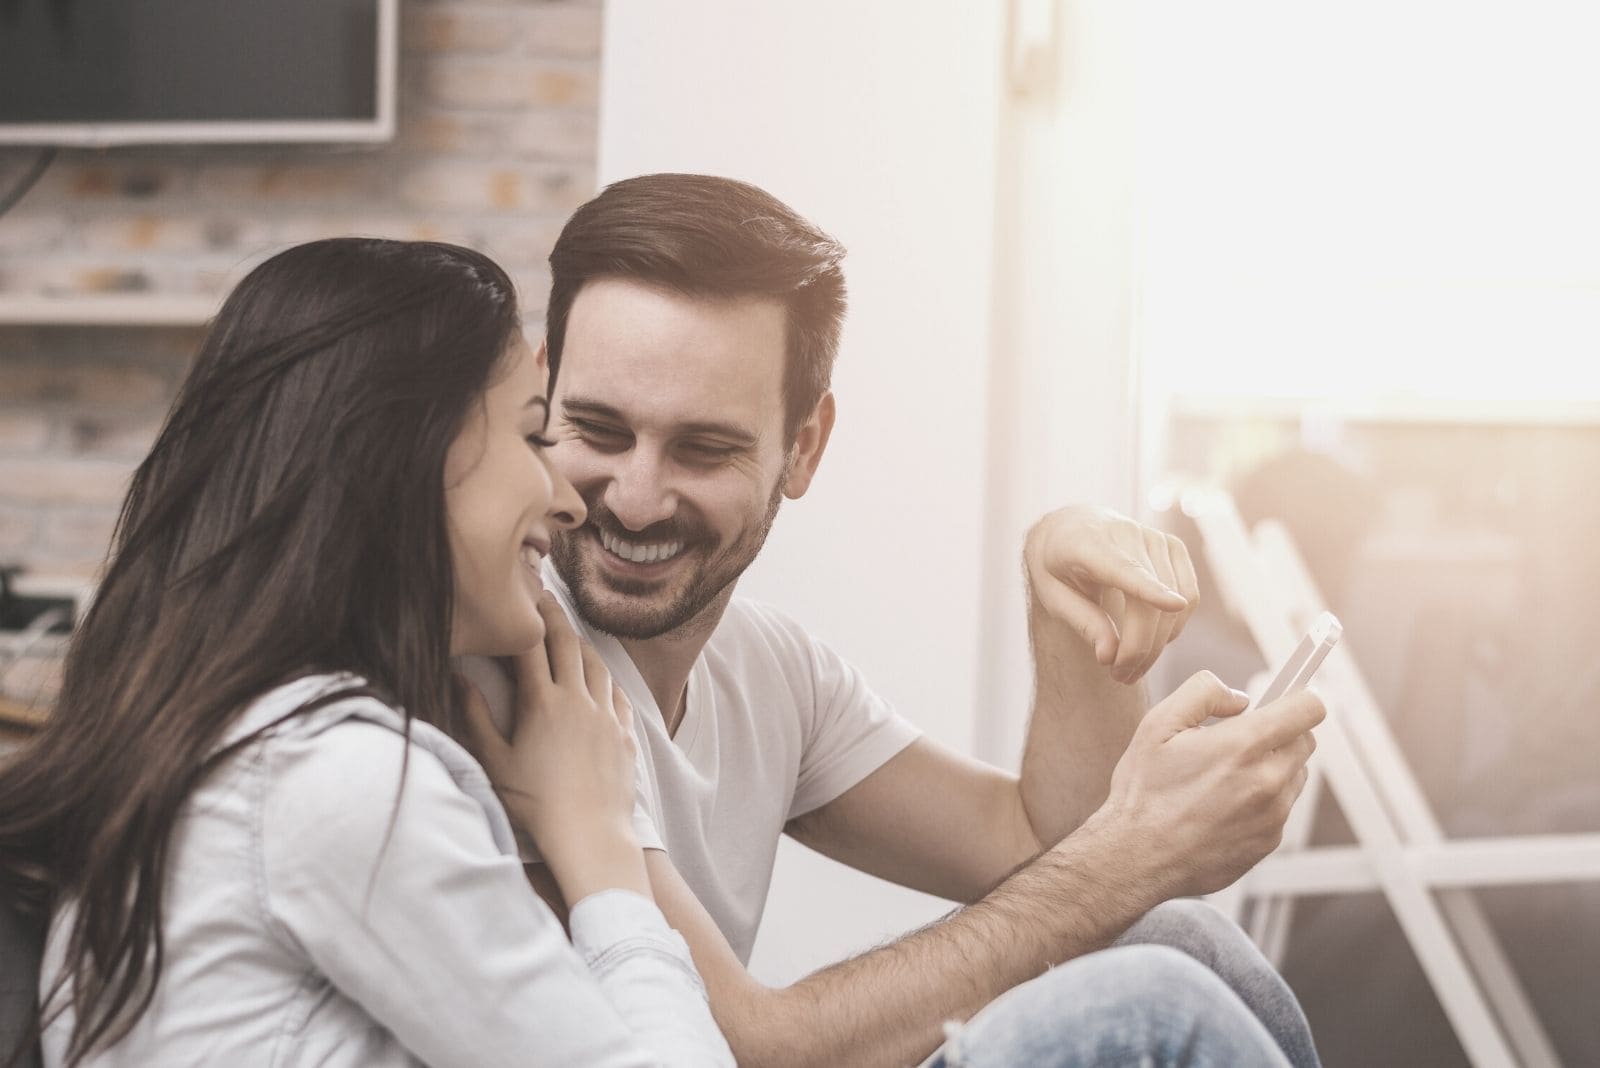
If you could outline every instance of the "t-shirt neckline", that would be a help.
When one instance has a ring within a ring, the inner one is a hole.
[[[635,708],[635,716],[647,712],[653,715],[663,734],[685,754],[689,754],[699,735],[704,716],[702,705],[706,695],[708,679],[705,648],[701,650],[692,665],[686,685],[684,715],[675,732],[668,732],[665,717],[629,653],[615,636],[593,629],[578,613],[570,590],[547,559],[542,570],[544,579],[558,594],[569,616],[575,623],[581,636],[599,651],[616,679],[630,695],[649,703],[646,710]]]

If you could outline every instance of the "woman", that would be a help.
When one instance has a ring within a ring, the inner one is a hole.
[[[41,986],[45,1064],[615,1065],[732,1063],[686,949],[653,904],[632,827],[633,754],[626,702],[540,585],[538,564],[555,531],[583,521],[582,500],[546,461],[547,368],[522,337],[511,282],[487,257],[444,244],[337,239],[292,248],[256,268],[225,302],[124,505],[108,570],[68,653],[62,693],[47,729],[0,773],[0,895],[51,920]],[[525,702],[508,743],[450,667],[458,654],[516,656]],[[569,903],[572,941],[524,880],[511,824],[533,839]]]

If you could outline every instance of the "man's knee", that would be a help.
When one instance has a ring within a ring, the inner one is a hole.
[[[1056,1037],[1058,1041],[1102,1043],[1112,1041],[1133,1054],[1186,1044],[1196,1032],[1219,1018],[1244,1010],[1218,977],[1187,954],[1165,945],[1135,945],[1109,949],[1052,970],[1034,982],[1048,985],[1050,1011],[1037,1014],[1052,1016],[1065,1033]]]
[[[1211,905],[1195,899],[1179,898],[1159,904],[1133,925],[1117,942],[1116,946],[1155,945],[1171,947],[1208,964],[1251,948],[1248,938],[1239,926]]]
[[[1148,944],[1116,947],[1070,961],[1006,993],[957,1031],[944,1051],[943,1065],[970,1068],[1020,1064],[1087,1065],[1110,1063],[1207,1063],[1254,1064],[1275,1063],[1272,1040],[1233,993],[1214,973],[1185,953],[1168,946]]]
[[[1193,1019],[1202,1019],[1233,999],[1231,993],[1212,971],[1182,951],[1165,945],[1146,944],[1114,947],[1056,968],[1027,985],[1040,985],[1041,1001],[1049,1001],[1057,1013],[1067,1007],[1092,1019],[1113,1017],[1145,1027],[1186,1023]]]

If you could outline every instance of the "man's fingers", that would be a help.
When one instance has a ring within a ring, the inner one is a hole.
[[[1146,717],[1147,722],[1153,721],[1156,728],[1168,737],[1186,729],[1199,726],[1213,716],[1225,717],[1238,715],[1248,704],[1248,696],[1228,687],[1210,671],[1202,671],[1190,677],[1171,695],[1157,705]]]
[[[1258,731],[1257,748],[1262,751],[1282,748],[1309,732],[1325,718],[1326,710],[1321,698],[1313,691],[1308,690],[1282,698],[1255,711],[1250,718]]]
[[[1171,640],[1172,631],[1178,620],[1178,614],[1161,611],[1152,607],[1149,611],[1155,612],[1150,639],[1144,646],[1140,660],[1134,667],[1131,676],[1123,680],[1131,683],[1149,672]],[[1177,581],[1170,557],[1167,535],[1155,530],[1147,528],[1144,532],[1146,554],[1149,562],[1149,568],[1168,589],[1177,589]]]
[[[1168,557],[1172,565],[1176,588],[1186,599],[1187,607],[1180,612],[1168,641],[1176,640],[1181,634],[1200,603],[1201,595],[1198,579],[1191,556],[1182,540],[1172,535],[1167,535]]]
[[[1161,611],[1178,612],[1186,608],[1188,603],[1182,594],[1169,586],[1159,578],[1141,552],[1137,556],[1122,549],[1109,549],[1105,551],[1086,553],[1076,562],[1092,580],[1101,585],[1118,589],[1131,599],[1141,601]]]
[[[584,677],[580,641],[565,613],[553,595],[547,593],[540,598],[539,610],[547,628],[544,643],[552,679],[557,685],[564,686],[584,683]]]
[[[1141,677],[1154,652],[1159,652],[1157,642],[1161,633],[1161,612],[1142,601],[1125,598],[1120,639],[1115,660],[1111,667],[1111,674],[1118,682],[1131,683]]]
[[[1302,765],[1294,775],[1285,789],[1287,803],[1287,807],[1291,808],[1301,795],[1308,781],[1310,771]]]
[[[1179,616],[1169,613],[1162,613],[1157,617],[1156,630],[1144,659],[1138,667],[1136,675],[1131,681],[1135,681],[1148,673],[1157,661],[1171,639],[1171,634]]]
[[[1033,592],[1049,615],[1071,627],[1095,652],[1097,660],[1102,664],[1110,664],[1116,654],[1119,642],[1119,634],[1111,620],[1100,606],[1049,573],[1034,575]]]

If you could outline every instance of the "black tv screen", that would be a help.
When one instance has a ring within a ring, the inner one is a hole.
[[[0,141],[15,143],[100,143],[201,140],[377,140],[392,135],[395,0],[0,0]]]

